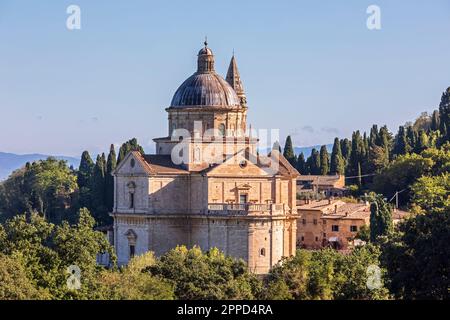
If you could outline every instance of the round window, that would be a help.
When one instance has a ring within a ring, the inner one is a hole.
[[[247,166],[247,161],[244,160],[239,163],[241,164],[239,164],[242,169],[246,168]]]

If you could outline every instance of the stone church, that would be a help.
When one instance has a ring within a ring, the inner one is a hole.
[[[114,219],[114,244],[120,265],[126,264],[133,256],[152,251],[158,256],[179,245],[190,247],[198,244],[204,251],[216,246],[228,255],[246,260],[250,271],[260,274],[265,273],[283,257],[295,254],[296,246],[296,179],[299,174],[276,149],[266,156],[259,155],[257,151],[258,139],[249,134],[247,128],[247,100],[234,55],[225,80],[214,70],[214,55],[205,41],[205,46],[198,52],[198,70],[178,87],[168,108],[168,135],[154,140],[156,144],[156,154],[144,155],[137,152],[130,152],[114,171],[115,195],[114,208],[111,214]]]

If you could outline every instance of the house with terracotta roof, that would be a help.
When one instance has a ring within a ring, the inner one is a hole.
[[[314,249],[318,249],[326,247],[331,247],[340,250],[348,250],[352,245],[353,240],[362,226],[369,226],[370,222],[370,207],[368,203],[347,203],[340,200],[327,199],[318,201],[309,200],[304,203],[299,203],[297,207],[298,214],[297,231],[297,245],[299,248]]]

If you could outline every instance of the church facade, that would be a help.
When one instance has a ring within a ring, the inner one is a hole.
[[[214,67],[214,55],[206,43],[198,55],[198,70],[178,88],[167,111],[168,115],[168,135],[154,140],[156,144],[156,155],[143,155],[138,152],[130,152],[114,171],[115,195],[114,208],[111,214],[114,219],[114,244],[120,266],[126,263],[134,256],[153,250],[158,257],[178,245],[199,246],[205,251],[215,246],[228,255],[246,260],[250,271],[260,274],[265,273],[283,257],[295,254],[296,246],[296,179],[299,174],[276,149],[266,156],[259,155],[257,151],[258,140],[247,133],[247,100],[234,56],[225,79],[216,73]]]

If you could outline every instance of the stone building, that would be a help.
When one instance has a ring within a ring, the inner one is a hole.
[[[300,175],[297,180],[297,190],[300,195],[308,195],[312,194],[321,193],[327,197],[340,197],[344,196],[348,193],[345,184],[345,175]]]
[[[352,244],[353,240],[362,226],[369,226],[370,222],[370,206],[366,203],[346,203],[342,201],[329,199],[318,201],[307,201],[307,203],[297,205],[298,214],[297,233],[297,245],[302,248],[311,249],[318,249],[326,247],[331,247],[340,250],[347,250]]]
[[[119,264],[126,264],[132,256],[151,251],[161,255],[178,245],[199,246],[205,250],[215,247],[234,257],[244,259],[253,273],[265,273],[284,256],[294,255],[296,247],[296,179],[299,174],[277,150],[266,156],[258,155],[256,149],[257,139],[247,135],[247,101],[235,59],[233,56],[225,81],[214,69],[214,55],[206,43],[198,55],[198,70],[180,86],[174,95],[170,106],[166,110],[168,114],[168,135],[154,140],[156,144],[156,155],[143,155],[137,152],[130,152],[114,171],[115,194],[114,209],[111,214],[114,219],[114,242]]]

